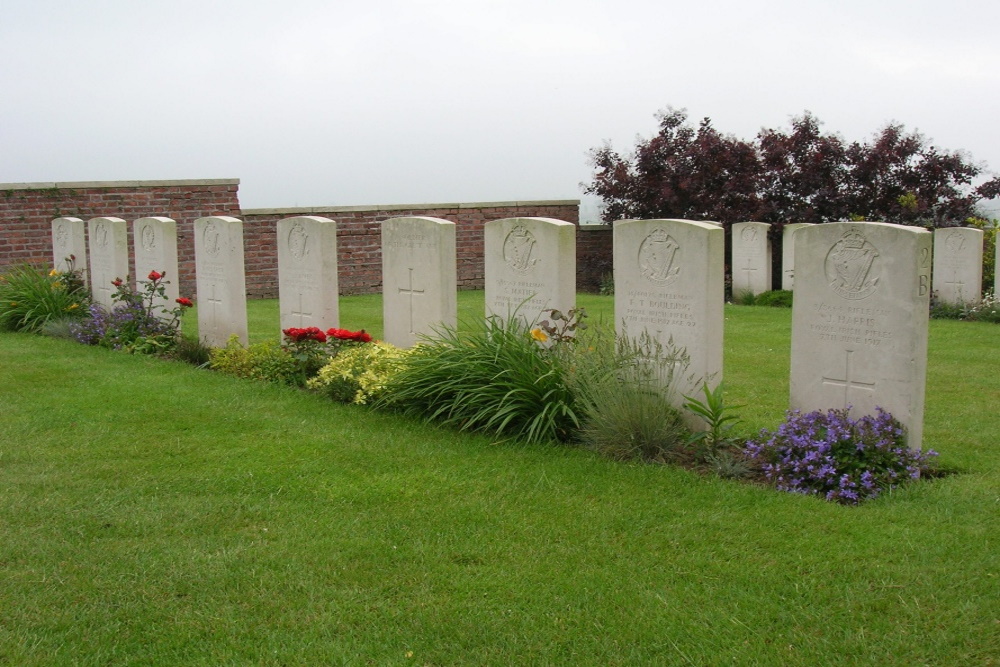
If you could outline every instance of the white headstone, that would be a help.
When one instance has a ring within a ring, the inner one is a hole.
[[[784,226],[782,232],[782,278],[781,289],[786,290],[793,290],[794,282],[794,269],[795,265],[794,256],[794,234],[797,230],[812,224],[813,223],[791,223]]]
[[[907,428],[909,447],[921,447],[926,369],[932,245],[932,233],[920,228],[881,223],[829,223],[798,230],[795,235],[797,265],[791,347],[791,407],[805,412],[852,406],[852,417],[875,413],[878,406],[888,411]]]
[[[53,256],[53,267],[59,272],[79,271],[86,284],[87,280],[86,224],[82,219],[74,217],[61,217],[52,221]]]
[[[299,216],[280,220],[277,224],[277,236],[280,322],[281,329],[310,327],[314,326],[324,330],[339,326],[339,303],[337,235],[336,222],[328,218],[317,216]]]
[[[243,345],[248,344],[248,334],[242,221],[228,216],[211,216],[197,219],[194,223],[197,302],[199,336],[205,344],[215,347],[224,347],[230,336],[236,334]]]
[[[457,293],[456,226],[453,222],[431,217],[401,217],[382,221],[382,260],[384,340],[399,347],[409,347],[415,344],[421,335],[431,335],[442,325],[454,328],[457,324]]]
[[[153,270],[165,276],[162,283],[165,289],[165,298],[159,300],[159,305],[169,310],[178,307],[175,301],[179,296],[179,282],[176,221],[167,217],[145,217],[133,221],[133,238],[136,281],[146,281]],[[161,316],[165,317],[164,311],[157,311]]]
[[[543,311],[556,308],[564,313],[575,307],[576,265],[575,242],[576,226],[571,223],[554,219],[529,217],[497,220],[486,223],[484,233],[484,258],[486,314],[506,318],[515,314],[530,326],[545,318]]]
[[[757,294],[771,290],[771,268],[772,264],[771,245],[768,238],[769,224],[760,222],[745,222],[732,224],[732,292],[735,297],[746,292]]]
[[[706,381],[713,388],[722,381],[724,304],[724,229],[714,223],[682,220],[619,220],[613,225],[615,296],[615,321],[618,334],[636,338],[644,332],[664,346],[673,345],[686,350],[690,363],[683,376],[674,379],[678,408],[684,403],[683,395],[700,394],[701,384]]]
[[[983,262],[983,231],[975,228],[944,228],[934,230],[933,288],[939,300],[945,303],[960,305],[970,305],[981,301]]]
[[[114,307],[113,295],[117,288],[111,283],[118,279],[125,281],[130,280],[127,243],[127,225],[125,220],[115,217],[96,217],[88,221],[89,251],[91,286],[91,292],[94,301],[110,310]]]

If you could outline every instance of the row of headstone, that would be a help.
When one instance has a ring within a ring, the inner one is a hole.
[[[946,228],[934,230],[933,237],[932,291],[941,302],[957,305],[970,305],[980,301],[983,267],[983,231],[975,228]],[[732,227],[732,289],[734,296],[748,291],[755,295],[771,289],[771,245],[768,238],[769,224],[757,222],[736,223]],[[781,288],[793,291],[796,262],[794,234],[801,229],[812,226],[808,223],[785,224],[782,231],[782,267]]]
[[[910,445],[917,448],[921,438],[933,234],[921,229],[878,223],[831,223],[796,228],[792,250],[798,266],[792,333],[791,406],[803,410],[853,407],[856,414],[869,414],[881,406],[907,425]],[[690,361],[683,377],[675,378],[674,399],[680,402],[707,381],[713,387],[722,381],[723,337],[724,231],[717,223],[680,220],[622,220],[614,224],[615,318],[618,333],[632,337],[647,336],[664,346],[684,349]],[[575,224],[545,218],[516,218],[488,222],[484,231],[486,315],[520,318],[531,326],[551,308],[568,311],[575,306]],[[400,346],[412,346],[418,338],[456,322],[455,224],[424,217],[386,219],[382,227],[385,340]],[[311,215],[280,220],[277,227],[281,327],[337,326],[336,222]],[[217,215],[194,221],[200,335],[207,344],[221,347],[233,333],[246,343],[246,301],[241,220]],[[90,220],[90,273],[96,299],[102,286],[127,273],[125,221],[113,217]],[[176,253],[176,231],[168,218],[143,218],[134,223],[137,266],[162,271]],[[766,231],[758,222],[734,228],[734,237],[758,247],[742,255],[750,284],[754,258],[767,258]],[[54,240],[72,238],[55,227],[73,219],[54,221]]]

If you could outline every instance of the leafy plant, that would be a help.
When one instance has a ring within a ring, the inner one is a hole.
[[[970,307],[965,313],[966,319],[974,321],[979,321],[995,323],[1000,323],[1000,303],[993,291],[988,291],[980,302]]]
[[[174,348],[180,336],[179,331],[181,314],[193,304],[188,298],[176,298],[177,305],[169,308],[163,304],[166,300],[164,274],[153,270],[145,280],[139,280],[137,289],[131,288],[126,280],[116,278],[112,283],[116,289],[112,297],[115,304],[110,312],[99,304],[90,304],[87,318],[73,326],[74,337],[80,342],[140,354],[168,353]]]
[[[876,416],[867,415],[855,421],[849,418],[847,409],[812,412],[805,414],[795,411],[788,412],[784,423],[774,432],[762,431],[758,440],[746,442],[744,451],[747,457],[759,465],[766,479],[780,490],[811,495],[819,495],[829,500],[845,504],[856,504],[897,486],[907,480],[918,478],[936,452],[912,450],[906,446],[903,426],[887,412],[878,407]]]
[[[548,343],[552,345],[575,342],[575,331],[580,330],[586,330],[588,325],[583,321],[587,316],[585,309],[581,308],[568,309],[566,314],[557,309],[550,309],[542,312],[548,313],[551,320],[545,319],[539,322],[535,328],[531,330],[531,334],[534,339],[542,343]]]
[[[439,331],[437,338],[427,339],[413,350],[402,369],[390,379],[380,404],[465,430],[473,430],[535,442],[569,439],[580,425],[579,409],[566,381],[566,370],[560,362],[561,357],[542,347],[537,339],[520,319],[514,316],[504,319],[493,315],[469,332],[447,327]]]
[[[54,269],[48,271],[29,264],[16,265],[0,276],[0,329],[19,331],[40,332],[48,321],[70,318],[80,318],[86,315],[89,297],[77,271],[60,272]]]
[[[791,308],[793,299],[793,292],[789,290],[770,290],[762,293],[756,296],[752,305],[776,307]]]
[[[721,383],[712,390],[706,381],[702,386],[704,401],[685,395],[685,408],[705,422],[706,430],[697,431],[691,435],[689,442],[698,460],[707,461],[721,449],[734,444],[727,434],[741,419],[731,411],[744,406],[726,406],[724,399],[723,387]]]
[[[267,341],[244,347],[236,335],[230,337],[225,347],[210,349],[209,368],[224,373],[238,377],[259,380],[291,386],[302,386],[301,365],[291,352],[274,341]]]
[[[744,306],[752,306],[756,304],[756,295],[750,289],[743,289],[734,293],[732,297],[732,303]]]
[[[600,276],[599,285],[599,294],[607,296],[613,296],[615,292],[615,287],[614,276],[612,272],[605,272]]]
[[[580,439],[587,446],[602,454],[618,460],[641,459],[665,463],[675,460],[682,451],[690,433],[684,424],[681,413],[670,402],[665,394],[652,387],[617,381],[606,383],[586,411],[587,418],[580,432]]]
[[[385,342],[376,342],[369,345],[348,348],[341,351],[319,370],[318,374],[307,382],[307,387],[325,394],[334,400],[347,403],[366,404],[380,396],[389,380],[400,368],[411,350],[402,349]]]

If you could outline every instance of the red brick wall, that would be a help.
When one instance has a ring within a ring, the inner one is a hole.
[[[240,215],[237,178],[216,180],[54,183],[44,184],[0,184],[0,269],[23,261],[51,266],[53,260],[51,220],[63,216],[77,217],[85,220],[99,216],[112,216],[122,218],[128,222],[130,266],[134,266],[131,236],[134,219],[150,216],[167,216],[177,221],[180,285],[181,294],[194,294],[194,257],[192,228],[195,218],[211,215]]]
[[[598,293],[602,276],[613,273],[613,234],[611,225],[585,225],[579,227],[577,231],[577,291]]]
[[[375,293],[381,291],[381,222],[389,218],[407,216],[424,216],[437,217],[456,223],[457,264],[459,289],[483,289],[483,227],[487,221],[513,217],[547,217],[577,223],[579,210],[577,200],[524,202],[440,204],[370,207],[340,207],[248,210],[243,213],[246,256],[247,290],[250,297],[272,297],[277,295],[276,240],[276,224],[278,220],[296,215],[314,215],[330,218],[338,223],[339,286],[341,294]]]
[[[52,264],[51,220],[61,216],[79,217],[85,221],[95,216],[115,216],[127,221],[130,238],[133,220],[147,216],[167,216],[176,220],[178,227],[179,287],[182,295],[195,297],[193,232],[193,220],[208,215],[231,215],[244,219],[244,241],[248,296],[257,297],[277,297],[276,221],[294,215],[318,215],[337,220],[341,294],[374,293],[381,290],[381,254],[380,223],[387,218],[406,216],[432,216],[456,222],[459,289],[481,289],[483,285],[483,226],[487,221],[512,217],[547,217],[578,223],[579,203],[575,200],[407,205],[240,210],[237,179],[210,180],[24,184],[0,184],[0,269],[24,261],[47,265]],[[581,290],[600,278],[602,270],[590,270],[586,263],[605,250],[610,254],[610,236],[604,249],[600,242],[590,243],[591,234],[582,230],[578,237],[578,270]],[[135,265],[130,239],[130,265]]]

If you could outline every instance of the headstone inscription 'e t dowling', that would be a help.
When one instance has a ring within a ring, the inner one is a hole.
[[[921,446],[926,368],[932,246],[932,235],[928,230],[883,223],[827,223],[795,231],[796,271],[791,353],[791,407],[805,412],[852,406],[852,417],[875,414],[877,406],[887,410],[906,427],[908,445],[915,450]]]
[[[277,224],[277,242],[280,325],[281,329],[293,328],[317,327],[324,330],[339,326],[339,301],[337,233],[336,222],[328,218],[317,216],[297,216],[280,220]]]
[[[981,292],[983,265],[983,231],[975,228],[941,228],[934,231],[933,283],[932,288],[941,302],[957,305],[971,305],[981,301]]]
[[[747,291],[755,295],[771,290],[771,270],[772,262],[771,245],[768,238],[769,224],[760,222],[745,222],[732,224],[732,265],[731,270],[733,295],[737,296]]]
[[[248,345],[248,334],[242,221],[228,216],[211,216],[197,219],[194,223],[197,301],[199,336],[205,344],[214,347],[224,347],[231,335],[235,334],[243,345]]]
[[[145,217],[133,221],[133,239],[135,263],[136,281],[148,280],[149,274],[153,271],[163,274],[164,298],[154,297],[156,303],[168,310],[178,307],[175,301],[179,296],[179,284],[176,221],[167,217]],[[166,318],[164,311],[157,311],[160,316]]]
[[[575,307],[576,265],[575,239],[576,225],[555,219],[530,217],[497,220],[486,223],[484,234],[484,255],[486,314],[506,318],[515,315],[530,326],[547,316],[542,311],[556,308],[564,313]]]
[[[117,289],[112,283],[116,280],[128,281],[129,277],[127,239],[127,224],[125,220],[115,217],[97,217],[88,221],[91,288],[93,300],[110,311],[115,306],[113,296]]]
[[[724,303],[724,230],[715,223],[681,220],[621,220],[614,223],[615,322],[618,334],[636,338],[645,333],[666,348],[671,344],[686,351],[690,362],[682,377],[674,378],[674,398],[682,406],[684,395],[699,394],[703,381],[715,388],[722,380]]]
[[[384,340],[399,347],[412,347],[422,335],[433,335],[435,330],[443,325],[454,328],[457,324],[457,293],[456,225],[439,217],[395,217],[381,222],[382,248],[383,310]]]
[[[74,217],[61,217],[52,221],[53,261],[53,267],[59,272],[79,271],[85,283],[88,283],[87,276],[86,224],[82,219]]]

